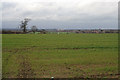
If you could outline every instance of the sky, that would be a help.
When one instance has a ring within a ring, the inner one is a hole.
[[[2,2],[0,8],[0,13],[2,13],[2,20],[1,18],[2,24],[2,28],[19,28],[20,23],[24,18],[28,18],[32,20],[29,22],[27,27],[30,28],[34,25],[41,29],[118,29],[118,0],[48,0],[50,1],[46,0],[2,0]]]

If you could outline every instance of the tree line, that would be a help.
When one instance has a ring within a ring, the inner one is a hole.
[[[23,33],[27,33],[27,28],[28,22],[32,19],[26,18],[25,19],[21,21],[20,28],[22,29]],[[31,31],[34,33],[38,31],[38,29],[34,24],[31,28]],[[46,34],[46,32],[43,28],[40,32],[44,34]]]

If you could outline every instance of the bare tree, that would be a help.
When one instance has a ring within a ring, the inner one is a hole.
[[[31,29],[32,32],[34,33],[38,30],[36,26],[32,26]]]
[[[27,24],[30,20],[31,19],[26,18],[22,21],[21,22],[20,28],[24,30],[23,31],[25,34],[27,30],[26,28]]]

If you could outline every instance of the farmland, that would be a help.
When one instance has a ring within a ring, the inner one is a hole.
[[[96,78],[94,77],[100,78],[98,77],[107,78],[116,78],[118,75],[118,34],[116,33],[112,33],[108,34],[58,34],[8,34],[2,34],[2,68],[3,78],[48,78],[52,77],[59,78]]]

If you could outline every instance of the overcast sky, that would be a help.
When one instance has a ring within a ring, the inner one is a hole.
[[[53,0],[47,1],[35,0],[31,0],[31,2],[26,0],[27,1],[20,0],[22,1],[17,1],[6,0],[2,1],[2,28],[18,28],[19,25],[21,20],[22,20],[25,18],[30,18],[31,20],[28,24],[29,29],[32,25],[36,25],[38,28],[51,29],[100,29],[117,29],[118,27],[118,0],[79,0],[60,0]]]

